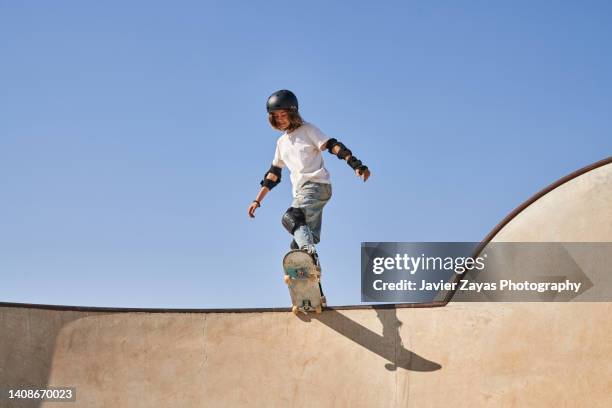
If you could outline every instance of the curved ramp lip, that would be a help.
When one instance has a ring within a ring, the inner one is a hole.
[[[210,308],[206,309],[188,308],[134,308],[112,307],[78,306],[37,304],[5,302],[0,302],[0,308],[13,308],[32,309],[62,311],[89,312],[124,313],[231,313],[255,313],[278,312],[291,312],[292,309],[288,307],[252,308]],[[333,306],[326,307],[325,310],[332,310],[336,311],[345,310],[390,309],[411,308],[427,308],[444,306],[443,302],[434,302],[430,303],[398,303],[376,304]]]
[[[524,210],[532,204],[547,194],[564,184],[580,176],[605,165],[612,163],[612,155],[606,158],[584,167],[573,172],[552,183],[535,194],[512,211],[495,226],[491,231],[481,242],[478,249],[478,252],[496,236],[504,227]]]
[[[245,308],[241,309],[221,308],[198,309],[180,308],[132,308],[110,307],[76,306],[21,303],[0,302],[0,307],[7,308],[20,308],[61,311],[94,312],[121,313],[255,313],[278,312],[290,312],[292,308]],[[481,242],[474,253],[474,257],[494,238],[497,233],[521,212],[536,201],[553,190],[577,177],[603,166],[612,163],[612,155],[606,158],[584,167],[569,174],[544,188],[517,207],[498,223]],[[441,301],[426,303],[398,303],[335,306],[326,307],[326,310],[356,310],[381,309],[421,308],[444,307],[449,303],[456,291],[452,291]]]
[[[559,179],[536,193],[513,210],[494,227],[485,237],[476,248],[472,256],[476,257],[484,248],[503,228],[528,207],[544,196],[566,183],[578,177],[598,168],[612,163],[612,156],[608,156],[608,157],[579,169]],[[456,292],[456,289],[448,293],[444,300],[441,302],[444,307],[449,303]]]

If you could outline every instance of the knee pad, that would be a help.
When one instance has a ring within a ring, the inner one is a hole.
[[[282,224],[288,232],[292,235],[295,231],[297,229],[301,226],[306,224],[305,215],[302,209],[298,208],[291,207],[282,215]]]

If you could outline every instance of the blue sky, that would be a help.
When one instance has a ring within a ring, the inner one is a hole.
[[[271,92],[285,87],[297,93],[304,118],[347,145],[371,168],[372,178],[364,185],[344,163],[326,154],[326,165],[332,175],[334,197],[325,209],[320,254],[323,265],[323,282],[330,304],[359,304],[360,241],[479,241],[514,207],[554,180],[612,153],[612,54],[612,7],[609,2],[345,2],[194,2],[95,2],[91,1],[21,2],[0,1],[0,188],[0,301],[102,306],[202,308],[288,306],[289,297],[282,279],[281,260],[290,240],[279,219],[292,200],[288,175],[266,198],[253,221],[246,212],[271,161],[277,134],[266,122],[265,101]]]

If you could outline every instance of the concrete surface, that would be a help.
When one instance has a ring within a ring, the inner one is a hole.
[[[77,403],[43,403],[42,407],[287,407],[318,407],[537,406],[612,406],[612,303],[486,303],[468,304],[451,302],[443,308],[331,309],[318,316],[299,318],[285,311],[158,312],[30,307],[4,304],[0,309],[0,385],[5,386],[76,386]],[[612,241],[612,165],[608,163],[585,173],[549,191],[517,214],[500,228],[492,240],[531,241]],[[9,403],[5,399],[0,406],[38,407],[38,402]]]

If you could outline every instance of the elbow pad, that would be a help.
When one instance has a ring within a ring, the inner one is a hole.
[[[281,182],[282,169],[279,167],[272,165],[269,170],[265,173],[263,178],[260,184],[262,187],[266,187],[271,190]],[[275,181],[273,181],[269,179],[267,179],[268,174],[273,174],[277,176],[279,178]]]
[[[339,159],[343,160],[347,157],[352,155],[352,154],[351,150],[346,147],[343,143],[334,138],[332,138],[328,140],[327,145],[327,149],[329,153],[334,154],[333,149],[337,146],[340,148],[336,155]]]

